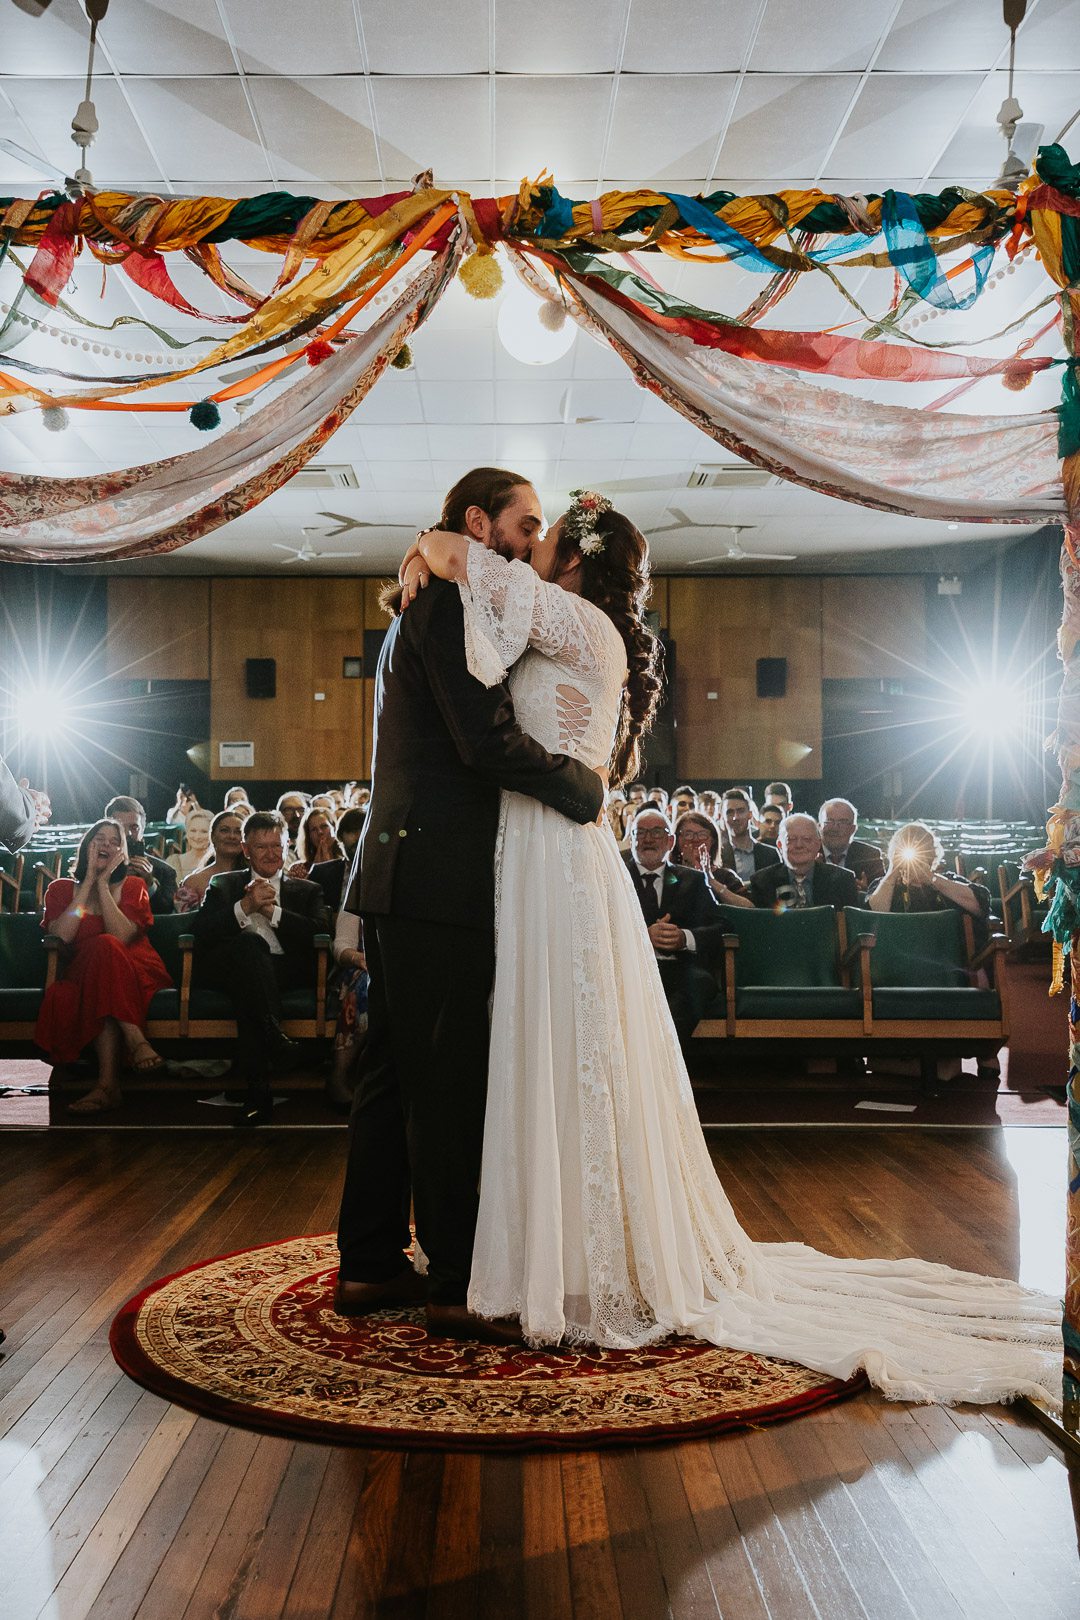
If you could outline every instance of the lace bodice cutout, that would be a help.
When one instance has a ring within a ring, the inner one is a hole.
[[[477,543],[469,544],[466,581],[459,584],[464,609],[467,661],[471,673],[488,687],[508,677],[520,726],[550,751],[568,754],[598,768],[610,760],[627,671],[625,649],[620,635],[603,611],[577,596],[541,579],[526,562],[507,560]]]

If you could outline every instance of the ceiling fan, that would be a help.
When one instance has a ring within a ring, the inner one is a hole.
[[[307,563],[325,559],[350,558],[363,556],[362,551],[320,551],[313,544],[310,536],[320,533],[316,528],[303,528],[302,533],[302,542],[299,548],[280,543],[272,543],[272,548],[282,550],[292,554],[280,566],[289,566],[296,563]]]
[[[788,562],[799,560],[795,554],[759,553],[743,550],[738,538],[739,533],[754,529],[755,525],[718,525],[717,527],[726,528],[733,536],[732,542],[722,554],[691,560],[688,566],[694,566],[725,561],[756,561]],[[704,525],[689,525],[693,527],[701,527]]]

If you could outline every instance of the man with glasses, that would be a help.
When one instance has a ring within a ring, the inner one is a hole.
[[[818,821],[822,844],[822,857],[827,864],[846,868],[854,874],[860,892],[865,894],[872,885],[884,876],[885,868],[881,853],[873,844],[856,839],[857,811],[852,803],[842,798],[834,798],[824,802],[820,808]]]
[[[721,960],[723,925],[716,901],[702,873],[670,861],[676,838],[666,817],[657,807],[642,808],[631,825],[631,849],[622,855],[636,889],[655,954],[667,1001],[682,1049],[686,1054],[695,1028],[718,995],[718,980],[712,968]]]

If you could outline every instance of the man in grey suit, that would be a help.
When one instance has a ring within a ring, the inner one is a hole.
[[[0,756],[0,840],[13,854],[28,843],[36,828],[48,820],[52,813],[48,794],[30,788],[25,778],[17,782]]]

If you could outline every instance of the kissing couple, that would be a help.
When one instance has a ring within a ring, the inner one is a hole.
[[[378,666],[372,794],[345,905],[362,915],[370,980],[368,1045],[353,1107],[340,1219],[336,1309],[347,1316],[425,1301],[430,1333],[507,1344],[638,1347],[676,1334],[794,1361],[843,1380],[861,1368],[884,1394],[900,1400],[994,1402],[1024,1394],[1055,1405],[1060,1384],[1060,1302],[1010,1283],[921,1261],[836,1259],[801,1244],[754,1243],[741,1228],[712,1166],[638,897],[602,810],[607,784],[632,780],[660,690],[656,641],[644,620],[650,569],[646,538],[601,495],[583,491],[549,528],[532,484],[509,471],[475,468],[447,494],[438,528],[420,535],[405,557]],[[411,1205],[426,1278],[409,1262]]]

